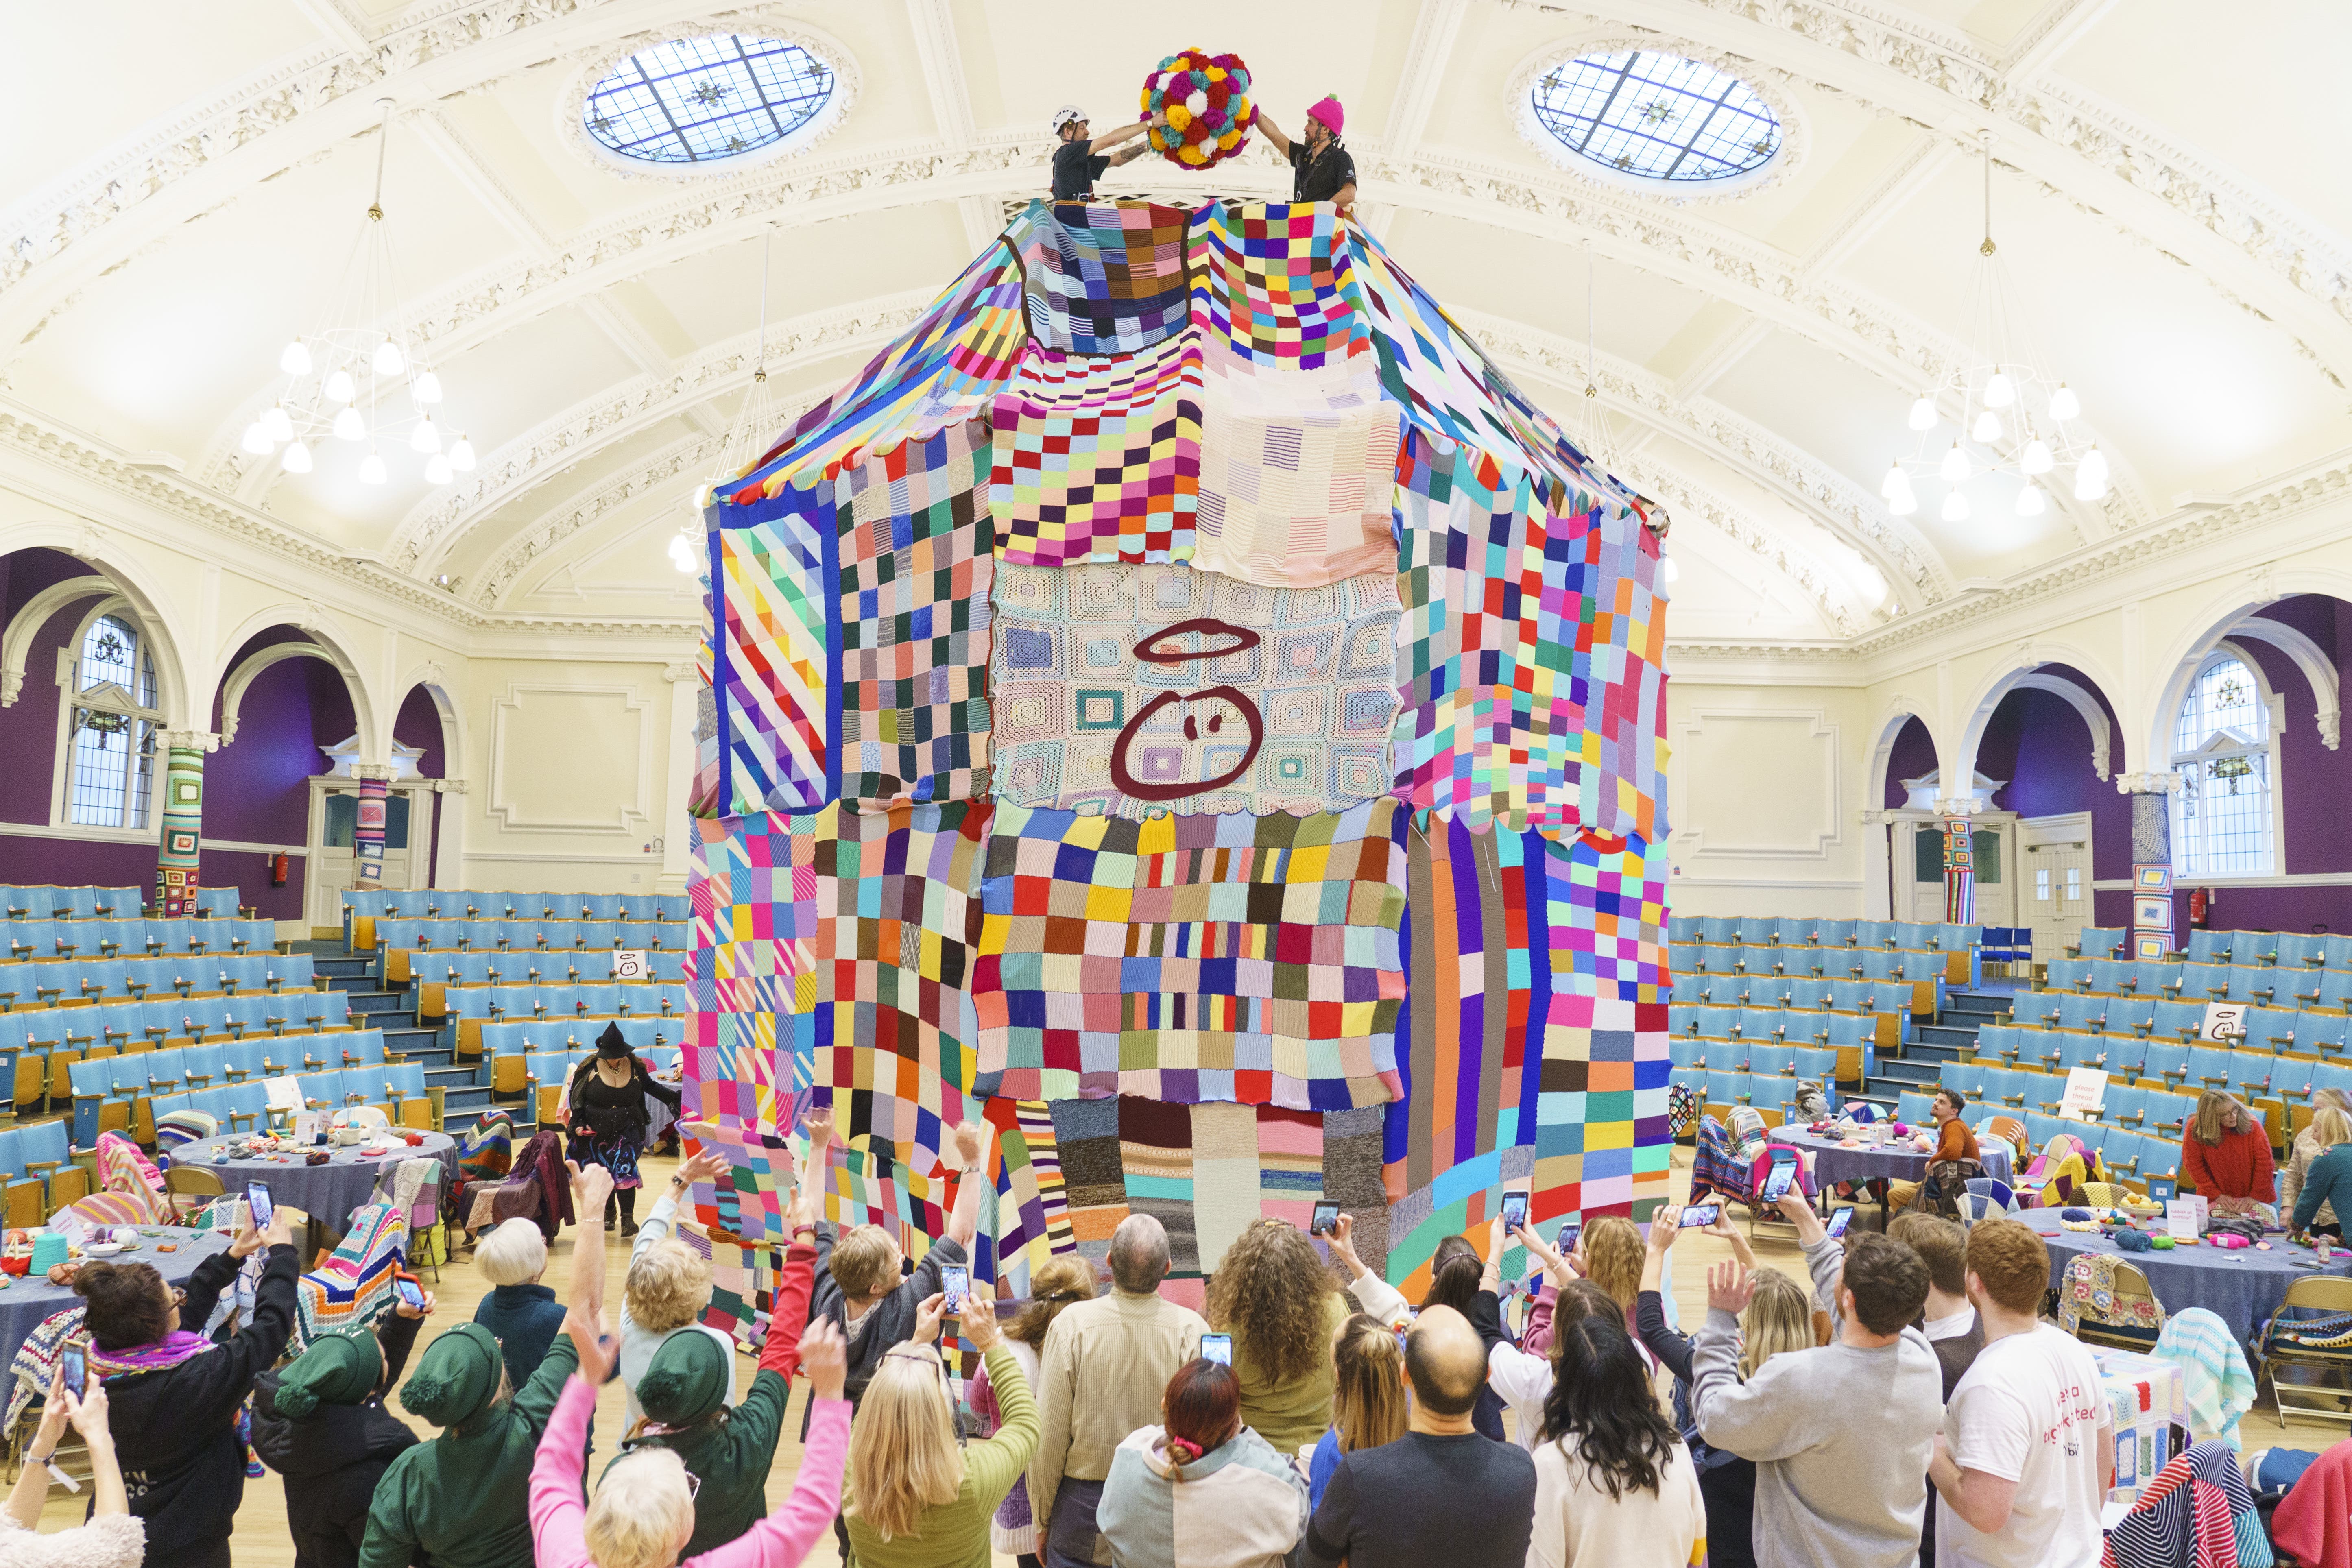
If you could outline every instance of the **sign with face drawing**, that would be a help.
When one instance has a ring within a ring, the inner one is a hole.
[[[1140,817],[1155,814],[1331,812],[1391,793],[1390,742],[1397,703],[1393,649],[1398,607],[1392,574],[1371,574],[1310,588],[1270,588],[1180,565],[1028,567],[1000,566],[992,670],[997,798],[1008,804]]]

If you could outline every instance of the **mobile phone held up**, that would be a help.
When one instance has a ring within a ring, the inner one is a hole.
[[[84,1396],[87,1379],[87,1363],[85,1351],[79,1345],[69,1345],[61,1352],[60,1361],[64,1387],[78,1400]]]
[[[249,1184],[247,1194],[254,1228],[257,1233],[266,1230],[271,1223],[274,1214],[274,1207],[269,1189],[265,1183],[257,1182]]]
[[[1580,1236],[1580,1224],[1576,1221],[1569,1221],[1562,1224],[1556,1235],[1556,1250],[1564,1258],[1575,1249]]]
[[[424,1295],[415,1280],[404,1277],[395,1277],[394,1283],[396,1294],[401,1303],[412,1309],[422,1310],[425,1305]]]
[[[1229,1367],[1232,1363],[1232,1336],[1224,1333],[1204,1333],[1200,1340],[1199,1353],[1202,1358]]]
[[[1328,1237],[1336,1234],[1339,1205],[1336,1200],[1317,1200],[1311,1213],[1309,1235]]]
[[[1702,1204],[1687,1206],[1680,1216],[1679,1228],[1703,1228],[1713,1225],[1721,1214],[1720,1205],[1717,1204]]]
[[[941,1271],[944,1316],[958,1317],[962,1314],[970,1293],[970,1273],[967,1266],[945,1266]]]
[[[1527,1223],[1528,1194],[1522,1190],[1508,1190],[1502,1194],[1500,1215],[1507,1235],[1517,1230]]]
[[[1829,1218],[1825,1226],[1825,1235],[1832,1239],[1839,1239],[1843,1237],[1852,1221],[1854,1211],[1851,1206],[1838,1210]]]
[[[1789,1192],[1794,1173],[1794,1165],[1785,1161],[1774,1164],[1768,1174],[1761,1194],[1764,1201],[1776,1203]]]

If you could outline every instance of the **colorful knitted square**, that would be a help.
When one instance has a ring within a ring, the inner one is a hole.
[[[1190,321],[1186,265],[1189,213],[1181,208],[1138,203],[1097,205],[1061,203],[1034,216],[1020,247],[1028,275],[1028,321],[1031,341],[1042,348],[1085,355],[1114,354],[1151,347],[1184,328]]]
[[[1150,348],[1098,358],[1084,358],[1033,345],[1023,353],[1013,377],[995,402],[992,498],[997,543],[1005,562],[1058,566],[1087,560],[1140,562],[1187,559],[1192,552],[1201,468],[1202,362],[1196,342],[1180,334]]]

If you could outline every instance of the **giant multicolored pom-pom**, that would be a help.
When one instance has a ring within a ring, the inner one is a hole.
[[[1170,162],[1191,170],[1205,169],[1240,152],[1247,143],[1246,133],[1255,122],[1256,109],[1249,95],[1252,75],[1238,56],[1189,49],[1163,59],[1144,83],[1140,105],[1146,121],[1164,111],[1166,123],[1154,125],[1149,134],[1150,144]]]

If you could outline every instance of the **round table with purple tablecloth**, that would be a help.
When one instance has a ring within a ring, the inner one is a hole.
[[[1770,1132],[1771,1141],[1798,1148],[1807,1154],[1815,1188],[1844,1183],[1862,1183],[1876,1180],[1923,1181],[1931,1155],[1916,1151],[1906,1139],[1881,1146],[1844,1147],[1839,1141],[1782,1127]],[[2011,1160],[2007,1149],[1990,1142],[1981,1149],[1981,1161],[1990,1178],[2007,1184],[2011,1180]]]
[[[2042,1235],[2051,1256],[2053,1289],[2061,1287],[2068,1263],[2077,1255],[2100,1254],[2126,1258],[2144,1273],[2168,1316],[2190,1308],[2206,1308],[2222,1318],[2240,1344],[2245,1343],[2277,1309],[2294,1280],[2310,1274],[2352,1275],[2352,1253],[2338,1251],[2331,1261],[2322,1266],[2312,1248],[2287,1242],[2283,1236],[2272,1236],[2270,1249],[2224,1249],[2205,1245],[2141,1252],[2128,1252],[2102,1232],[2064,1230],[2059,1209],[2026,1210],[2017,1215]]]
[[[39,1323],[55,1313],[81,1304],[81,1299],[68,1286],[51,1285],[43,1276],[7,1277],[7,1284],[0,1289],[0,1369],[11,1364],[17,1350]],[[154,1267],[168,1285],[182,1285],[205,1258],[226,1251],[231,1238],[226,1233],[181,1227],[139,1226],[140,1245],[108,1260],[126,1264],[144,1262]],[[7,1389],[0,1384],[0,1399],[5,1399]],[[167,1253],[159,1249],[167,1243],[173,1248]]]
[[[215,1159],[223,1148],[244,1143],[243,1134],[226,1135],[180,1145],[171,1153],[173,1165],[201,1167],[217,1175],[229,1196],[241,1196],[250,1182],[267,1183],[274,1203],[300,1209],[327,1234],[341,1235],[352,1210],[368,1201],[383,1169],[407,1159],[434,1158],[444,1166],[444,1190],[456,1171],[457,1144],[446,1132],[425,1132],[420,1145],[404,1147],[382,1155],[362,1155],[355,1146],[330,1149],[328,1162],[310,1165],[301,1153]]]

